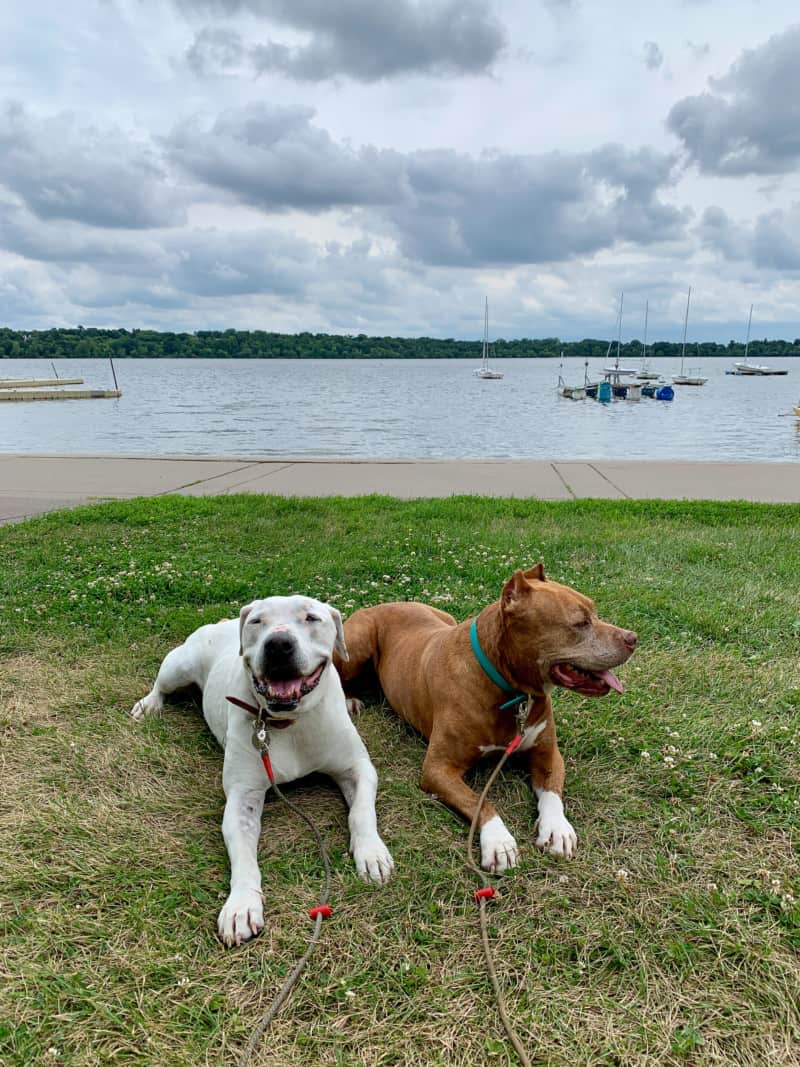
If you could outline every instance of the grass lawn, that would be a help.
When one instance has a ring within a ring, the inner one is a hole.
[[[544,560],[549,575],[593,596],[603,617],[639,632],[639,651],[619,672],[627,693],[595,701],[556,691],[556,719],[567,766],[566,808],[579,836],[579,856],[569,864],[531,849],[536,806],[520,771],[507,768],[494,789],[496,804],[526,854],[489,913],[499,972],[514,1022],[537,1063],[562,1065],[800,1064],[800,872],[798,865],[800,718],[800,509],[794,506],[682,503],[488,501],[294,500],[244,496],[213,499],[165,498],[83,508],[0,529],[0,1063],[11,1065],[233,1065],[256,1020],[305,946],[321,874],[315,846],[303,824],[274,799],[267,802],[260,853],[269,919],[262,937],[238,950],[224,950],[215,937],[215,917],[227,893],[227,859],[221,835],[221,755],[194,704],[178,704],[138,726],[128,710],[148,690],[164,653],[202,623],[232,615],[253,596],[306,591],[344,611],[390,599],[425,599],[464,619],[495,598],[514,567]],[[395,880],[383,889],[360,883],[349,860],[344,802],[323,778],[297,784],[290,794],[318,821],[333,853],[333,912],[308,970],[254,1062],[263,1065],[512,1065],[482,961],[473,877],[463,869],[467,826],[418,788],[424,743],[382,705],[372,704],[357,721],[379,773],[378,823],[398,866]]]

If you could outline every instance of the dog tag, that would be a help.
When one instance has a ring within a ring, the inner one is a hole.
[[[262,755],[267,752],[268,752],[267,737],[266,729],[262,726],[259,730],[254,730],[251,736],[253,747]]]
[[[525,725],[533,707],[533,698],[529,695],[526,701],[519,706],[517,717],[517,725],[519,734],[524,732]]]

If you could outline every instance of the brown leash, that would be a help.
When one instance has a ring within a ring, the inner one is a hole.
[[[309,826],[316,840],[325,871],[323,888],[318,905],[309,911],[309,916],[315,920],[315,927],[307,949],[286,979],[278,993],[254,1029],[238,1062],[238,1067],[248,1067],[256,1048],[294,988],[319,942],[323,920],[331,915],[330,905],[331,871],[329,858],[322,836],[311,818],[286,797],[276,784],[269,756],[264,726],[259,722],[261,710],[236,698],[226,697],[229,701],[257,715],[254,725],[253,742],[260,752],[264,767],[276,795]],[[504,751],[486,783],[480,796],[470,827],[467,842],[467,865],[480,879],[482,887],[473,894],[479,905],[482,944],[489,976],[501,1021],[523,1067],[532,1067],[532,1063],[508,1016],[504,996],[500,987],[489,940],[486,908],[487,900],[496,897],[496,892],[483,871],[473,860],[473,844],[478,821],[484,802],[500,771],[522,741],[522,734],[518,732]],[[518,719],[520,730],[529,709],[525,707]]]
[[[306,823],[315,837],[324,869],[324,881],[318,904],[309,910],[309,917],[315,920],[315,926],[308,947],[284,982],[279,991],[254,1029],[238,1062],[238,1067],[247,1067],[261,1039],[270,1026],[297,983],[319,941],[323,920],[333,914],[329,903],[332,877],[329,857],[322,837],[314,821],[286,796],[277,785],[269,756],[266,728],[262,718],[261,709],[229,695],[227,700],[256,716],[253,729],[253,743],[259,752],[272,788],[280,800]]]
[[[486,908],[488,900],[496,898],[496,892],[483,871],[473,860],[473,843],[478,822],[484,802],[498,775],[509,758],[522,741],[522,734],[518,733],[506,748],[487,781],[480,796],[470,827],[467,842],[467,865],[480,879],[482,887],[473,894],[479,905],[482,944],[488,972],[501,1021],[508,1037],[514,1048],[523,1067],[533,1067],[519,1036],[511,1023],[506,1007],[505,999],[499,984],[489,938]],[[524,720],[520,713],[520,728]]]

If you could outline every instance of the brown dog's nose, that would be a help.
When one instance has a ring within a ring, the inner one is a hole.
[[[630,631],[623,631],[623,641],[625,644],[632,652],[636,646],[638,638],[636,632]]]

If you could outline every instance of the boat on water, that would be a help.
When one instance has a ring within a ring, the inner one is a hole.
[[[609,384],[612,396],[622,399],[629,398],[639,400],[641,393],[638,383],[630,383],[623,379],[636,375],[638,369],[620,366],[621,344],[621,330],[624,295],[621,291],[617,320],[616,358],[613,364],[604,366],[603,370],[604,380]],[[606,355],[606,361],[610,357],[613,341],[610,340]],[[599,391],[596,396],[601,399]]]
[[[653,371],[650,366],[647,354],[648,317],[649,309],[649,300],[647,300],[645,310],[644,332],[642,365],[636,376],[637,380],[642,381],[658,381],[661,377],[658,372]]]
[[[482,350],[481,366],[472,371],[477,378],[485,380],[498,380],[504,378],[504,372],[494,370],[489,367],[488,314],[488,296],[485,302],[485,309],[484,332]]]
[[[697,386],[703,385],[709,380],[698,372],[700,368],[688,368],[688,374],[685,367],[686,340],[691,292],[691,285],[688,290],[684,325],[680,373],[672,378],[673,385]],[[691,373],[693,369],[696,373]]]
[[[734,369],[730,371],[726,371],[727,374],[731,374],[739,376],[783,376],[788,374],[788,370],[758,364],[738,362],[734,364]]]
[[[604,374],[616,378],[618,383],[621,378],[625,376],[637,375],[637,368],[620,367],[621,335],[621,327],[624,296],[624,292],[621,292],[617,321],[617,334],[616,357],[614,364],[603,368]],[[610,341],[606,356],[608,360],[613,342]]]
[[[748,323],[744,357],[742,361],[734,362],[733,368],[725,373],[740,376],[782,376],[788,374],[788,370],[771,367],[767,365],[757,364],[749,362],[748,355],[753,308],[753,304],[751,304]]]
[[[590,383],[588,377],[588,359],[584,361],[584,384],[573,386],[567,385],[563,378],[564,356],[562,351],[559,369],[558,384],[558,395],[573,400],[583,400],[589,395],[587,391],[593,386],[596,388],[596,383]]]

